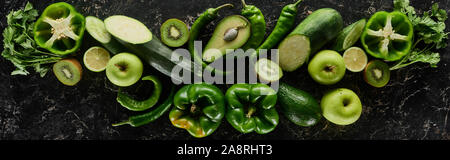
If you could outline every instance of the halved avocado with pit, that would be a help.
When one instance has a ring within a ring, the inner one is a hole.
[[[226,54],[228,49],[236,49],[242,47],[248,40],[251,34],[250,23],[245,17],[238,15],[233,15],[226,17],[220,21],[215,30],[211,38],[206,46],[204,50],[203,57],[203,61],[208,62],[212,62]]]

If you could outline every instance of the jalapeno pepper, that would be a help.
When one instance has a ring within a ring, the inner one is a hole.
[[[234,128],[243,133],[249,133],[253,131],[259,134],[265,134],[273,131],[279,122],[279,117],[277,112],[275,108],[277,101],[277,93],[273,89],[268,86],[264,84],[235,84],[227,90],[225,97],[228,104],[226,116],[227,121],[231,124]]]
[[[188,49],[195,62],[199,64],[202,64],[203,68],[204,68],[217,74],[223,75],[228,74],[230,73],[219,70],[217,70],[211,66],[207,66],[209,65],[203,61],[202,57],[197,50],[194,45],[194,43],[198,38],[201,32],[202,31],[203,31],[206,26],[218,17],[218,11],[226,7],[235,7],[231,4],[225,4],[215,8],[209,8],[198,17],[193,24],[190,30],[190,32],[188,44]]]
[[[167,99],[162,103],[154,109],[146,113],[139,115],[129,117],[128,120],[119,123],[113,124],[111,125],[113,126],[119,126],[127,124],[132,126],[133,127],[139,127],[154,121],[159,118],[170,109],[171,105],[172,106],[175,88],[176,87],[172,86],[170,93]]]
[[[76,11],[74,7],[67,3],[63,2],[59,2],[48,6],[43,12],[38,20],[36,21],[34,29],[34,38],[37,44],[41,47],[53,53],[60,55],[66,55],[74,52],[78,50],[81,45],[85,29],[85,17]]]
[[[295,3],[287,5],[283,8],[281,13],[277,21],[277,23],[271,34],[268,37],[261,46],[258,47],[258,51],[260,49],[271,49],[275,47],[293,28],[295,24],[295,18],[297,14],[298,10],[298,6],[302,1],[303,0],[299,0]]]
[[[154,106],[158,101],[161,94],[162,88],[162,84],[158,78],[154,76],[146,76],[141,79],[144,81],[152,81],[154,85],[154,88],[151,96],[147,99],[143,101],[139,101],[135,100],[127,94],[123,93],[122,88],[120,88],[117,96],[117,100],[121,105],[129,110],[134,111],[143,111],[148,109]]]
[[[193,136],[199,138],[205,137],[213,133],[217,129],[221,122],[221,121],[225,114],[225,101],[224,96],[220,89],[213,85],[207,84],[201,83],[203,84],[195,84],[187,85],[183,87],[175,94],[173,104],[174,102],[174,106],[169,115],[169,119],[174,126],[180,128],[185,129]]]
[[[363,46],[367,52],[374,57],[383,59],[389,61],[394,61],[399,60],[403,57],[410,52],[413,41],[413,28],[412,24],[406,15],[400,12],[396,11],[390,13],[383,11],[381,11],[374,14],[369,20],[363,33],[362,32],[361,41]]]
[[[245,45],[241,47],[242,49],[246,50],[251,49],[255,49],[261,44],[264,39],[266,28],[266,23],[264,17],[264,16],[260,10],[256,6],[252,5],[246,5],[245,0],[241,0],[243,7],[241,14],[249,20],[251,25],[251,37],[250,37]]]

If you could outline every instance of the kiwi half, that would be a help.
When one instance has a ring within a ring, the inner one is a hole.
[[[188,27],[185,23],[178,19],[172,18],[173,19],[169,19],[163,23],[160,29],[161,33],[161,39],[163,43],[171,47],[179,47],[183,45],[188,41],[189,37],[189,31]]]
[[[81,79],[82,75],[82,69],[81,65],[78,60],[71,58],[69,59],[64,59],[58,62],[53,65],[53,71],[58,80],[62,83],[69,86],[73,86],[77,84]]]
[[[379,88],[383,87],[388,84],[388,83],[390,79],[390,71],[389,66],[385,63],[379,60],[374,60],[370,62],[369,62],[366,67],[364,71],[364,80],[369,84],[375,87]]]

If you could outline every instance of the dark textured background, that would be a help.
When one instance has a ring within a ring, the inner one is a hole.
[[[441,51],[441,62],[436,69],[424,64],[418,64],[392,72],[390,84],[382,89],[371,88],[362,79],[361,74],[348,72],[344,79],[339,84],[332,86],[319,86],[308,76],[305,67],[295,72],[288,74],[281,80],[309,92],[319,99],[326,90],[341,87],[351,88],[360,96],[363,104],[363,112],[361,117],[355,124],[347,126],[337,126],[322,119],[318,125],[308,128],[296,126],[280,115],[280,123],[274,131],[266,135],[250,134],[240,134],[225,121],[213,134],[205,139],[224,139],[228,140],[245,139],[274,139],[291,140],[314,139],[438,139],[450,140],[448,117],[450,109],[450,85],[449,48]],[[123,109],[115,100],[117,88],[108,81],[104,73],[93,73],[84,68],[83,80],[75,87],[64,86],[50,73],[43,78],[36,74],[25,76],[9,76],[14,67],[10,62],[0,57],[0,139],[156,139],[167,140],[194,139],[186,131],[171,126],[167,113],[161,118],[151,124],[138,128],[125,126],[112,128],[111,124],[125,119],[130,115],[136,114]],[[221,18],[227,15],[240,14],[240,0],[112,0],[70,0],[69,2],[85,15],[92,15],[102,18],[117,14],[127,15],[141,20],[151,29],[154,34],[159,35],[159,28],[162,22],[169,18],[179,18],[191,25],[197,16],[207,8],[219,6],[224,3],[232,3],[239,7],[219,12]],[[334,8],[341,12],[346,25],[363,18],[368,18],[377,11],[392,10],[393,5],[391,0],[307,0],[299,6],[298,22],[305,18],[308,12],[321,8],[328,7]],[[247,4],[255,4],[260,8],[266,17],[268,33],[272,30],[283,6],[295,0],[247,0]],[[0,30],[4,30],[6,23],[6,14],[11,10],[25,7],[26,1],[7,0],[0,3]],[[425,1],[412,0],[412,4],[421,11],[428,10],[433,2],[439,2],[440,6],[449,11],[450,4],[449,0]],[[48,5],[57,1],[32,0],[33,4],[41,11]],[[214,26],[210,25],[202,38],[210,36]],[[90,46],[96,45],[86,42],[77,58]]]

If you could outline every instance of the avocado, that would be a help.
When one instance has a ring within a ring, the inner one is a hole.
[[[220,21],[215,30],[212,36],[206,46],[204,50],[203,57],[203,61],[208,62],[212,62],[226,54],[227,49],[236,49],[242,47],[248,40],[251,34],[250,23],[245,17],[238,15],[232,15],[227,17]]]

